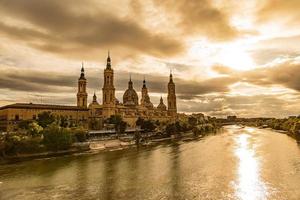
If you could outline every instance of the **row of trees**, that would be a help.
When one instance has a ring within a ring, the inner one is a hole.
[[[86,131],[84,128],[75,126],[70,124],[67,120],[62,117],[57,117],[49,112],[43,112],[38,115],[38,119],[33,121],[23,121],[19,123],[18,127],[18,131],[5,134],[0,136],[0,151],[2,156],[23,154],[32,153],[36,153],[48,151],[53,151],[66,150],[70,148],[74,142],[84,142],[86,139]]]
[[[260,126],[267,125],[267,126],[276,130],[282,130],[286,131],[294,136],[298,139],[300,139],[300,117],[289,117],[291,118],[279,119],[273,119],[263,120],[257,121],[257,124],[255,125]]]
[[[55,116],[49,112],[44,112],[39,114],[37,120],[31,121],[23,121],[19,123],[19,130],[15,132],[0,136],[0,151],[3,156],[31,153],[35,153],[47,151],[53,151],[66,150],[71,148],[74,142],[84,142],[87,138],[87,132],[84,128],[72,125],[68,120],[63,117]],[[186,121],[162,122],[139,118],[136,122],[136,126],[140,128],[149,135],[148,133],[152,133],[151,136],[165,137],[169,137],[173,135],[176,137],[180,137],[184,132],[191,131],[193,132],[195,136],[202,135],[215,131],[217,127],[215,123],[211,121],[207,121],[191,116]],[[113,115],[104,122],[113,126],[116,131],[117,136],[124,133],[128,125],[119,115]],[[136,135],[136,140],[140,141],[143,137],[139,131]]]

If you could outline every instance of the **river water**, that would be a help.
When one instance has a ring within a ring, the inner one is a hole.
[[[186,199],[226,199],[259,200],[268,199],[283,200],[287,199],[300,200],[300,149],[295,140],[283,134],[270,130],[247,127],[243,128],[236,126],[227,126],[221,133],[196,140],[187,142],[172,142],[152,147],[132,148],[125,150],[88,154],[83,154],[47,159],[36,160],[13,164],[0,166],[0,199],[23,199],[57,199],[61,200],[68,199],[110,199],[123,200],[138,199],[142,200],[171,199],[177,200]]]

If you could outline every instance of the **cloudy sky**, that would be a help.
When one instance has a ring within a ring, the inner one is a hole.
[[[169,0],[165,1],[155,0],[85,0],[0,0],[0,106],[17,102],[25,102],[63,104],[76,104],[77,81],[82,62],[84,62],[88,82],[89,102],[94,91],[101,103],[103,74],[108,48],[111,53],[113,67],[115,72],[116,97],[121,100],[131,72],[135,89],[140,93],[143,77],[146,77],[152,102],[158,105],[161,94],[166,99],[166,86],[170,69],[172,69],[175,79],[178,101],[178,111],[187,113],[199,112],[218,117],[235,114],[244,117],[270,116],[281,117],[300,114],[300,0]]]

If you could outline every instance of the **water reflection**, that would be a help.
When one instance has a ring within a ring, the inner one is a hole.
[[[236,187],[236,194],[240,200],[248,200],[267,199],[267,189],[263,181],[261,180],[259,166],[259,161],[255,154],[255,147],[250,143],[251,135],[244,133],[235,138],[237,146],[235,153],[238,159],[238,183]],[[248,128],[247,131],[252,132],[252,129]]]
[[[170,171],[171,187],[171,195],[172,199],[177,200],[182,198],[179,196],[184,196],[181,191],[181,178],[182,174],[180,172],[180,146],[177,144],[176,144],[172,146],[172,152],[171,152],[173,156],[171,157],[170,164]]]
[[[25,162],[12,165],[0,165],[0,199],[8,200],[38,199],[42,200],[51,199],[59,199],[63,200],[74,199],[90,200],[95,199],[108,200],[112,199],[125,200],[131,199],[142,200],[170,199],[201,200],[211,199],[242,200],[270,199],[275,200],[300,200],[300,150],[295,141],[287,136],[267,129],[243,128],[237,126],[225,127],[223,133],[206,137],[200,140],[187,142],[179,141],[170,142],[156,146],[137,149],[133,148],[120,151],[105,152],[94,154],[86,154]]]

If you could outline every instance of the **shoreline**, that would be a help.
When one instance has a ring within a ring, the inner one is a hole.
[[[209,133],[202,135],[194,136],[192,132],[182,133],[181,137],[168,137],[164,138],[154,139],[147,141],[142,142],[137,146],[134,140],[130,141],[123,141],[119,139],[107,140],[102,140],[85,142],[85,144],[75,144],[71,149],[53,152],[49,151],[40,153],[24,154],[18,154],[20,155],[1,157],[0,160],[0,165],[11,164],[38,159],[60,157],[68,155],[74,155],[78,153],[98,153],[107,151],[122,150],[135,147],[135,148],[142,147],[153,146],[158,145],[165,142],[180,141],[186,142],[195,140],[200,139],[206,136],[210,135],[217,134],[218,131],[214,133]]]

